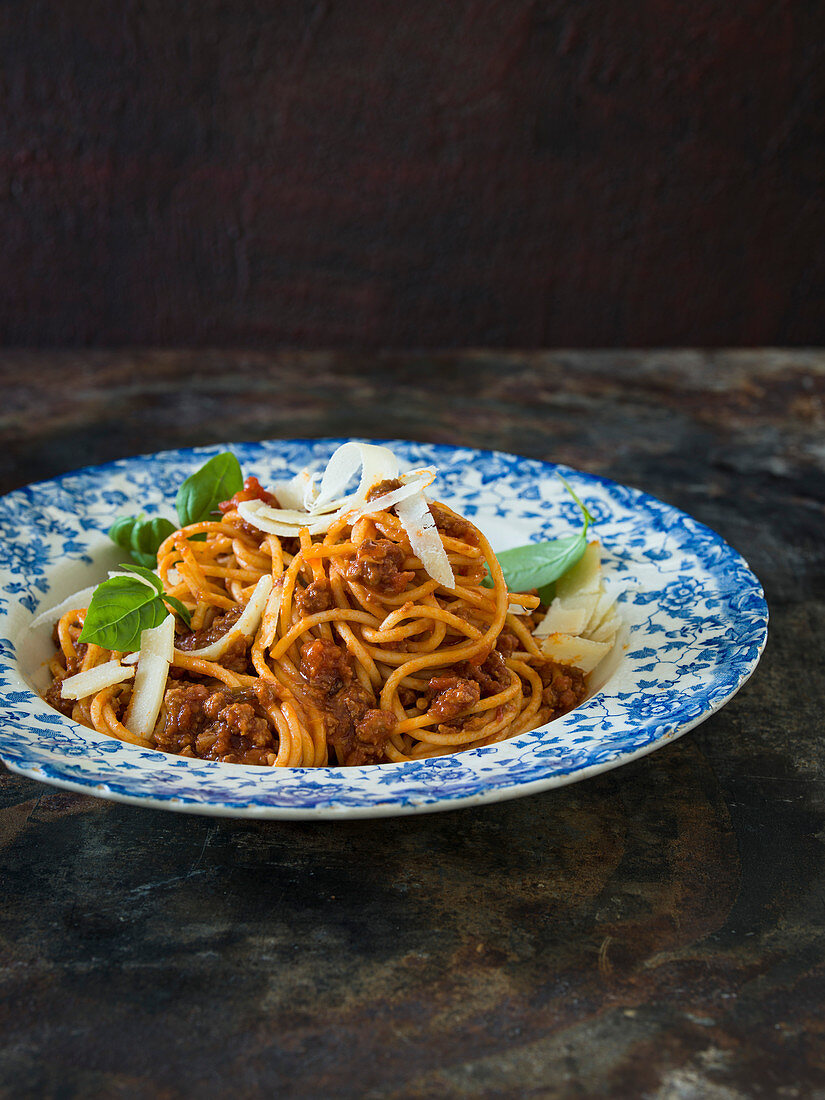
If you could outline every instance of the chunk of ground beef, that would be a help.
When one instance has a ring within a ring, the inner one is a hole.
[[[354,677],[352,660],[345,649],[328,640],[317,639],[304,645],[301,650],[300,672],[307,682],[310,694],[324,716],[327,742],[331,750],[331,759],[345,766],[386,762],[385,744],[397,721],[393,713],[377,709],[374,694]]]
[[[584,700],[587,690],[584,674],[580,670],[549,661],[537,669],[544,685],[542,696],[543,702],[552,709],[552,718],[558,717],[577,707]]]
[[[345,570],[346,577],[384,595],[394,596],[400,594],[414,577],[414,573],[400,569],[405,557],[404,548],[388,539],[366,539],[358,546],[355,559],[349,562]]]
[[[334,695],[350,684],[353,677],[352,662],[345,649],[328,640],[317,639],[302,645],[299,671],[317,695]]]
[[[398,479],[387,479],[379,482],[372,486],[367,495],[367,500],[371,501],[375,500],[379,497],[401,488],[403,483]]]
[[[255,671],[250,654],[251,639],[241,636],[230,642],[226,650],[219,660],[221,665],[227,669],[237,673],[254,675]]]
[[[479,684],[473,680],[464,678],[451,673],[430,678],[427,693],[431,700],[428,713],[440,723],[446,722],[464,713],[479,701],[481,694]]]
[[[67,717],[71,717],[76,700],[68,699],[63,697],[61,688],[62,682],[65,677],[56,677],[43,695],[43,699],[47,704]]]
[[[154,735],[157,748],[163,751],[205,759],[239,764],[268,765],[277,753],[279,742],[277,731],[272,730],[265,709],[278,701],[268,682],[261,681],[248,688],[211,688],[204,685],[189,683],[167,688],[164,700],[164,719],[162,728]]]
[[[392,712],[371,707],[355,725],[355,744],[347,754],[343,762],[348,765],[360,765],[387,761],[386,748],[387,742],[397,726],[398,720]]]
[[[329,610],[333,605],[333,597],[331,588],[327,580],[311,582],[307,587],[296,594],[296,602],[299,612],[306,616]]]
[[[209,625],[198,630],[178,637],[175,642],[176,647],[185,652],[201,649],[214,643],[230,630],[238,621],[244,609],[240,605],[230,609],[225,613],[216,616]]]
[[[471,524],[464,518],[453,514],[445,506],[433,501],[429,506],[430,511],[433,516],[437,528],[442,534],[473,544],[477,541]]]
[[[468,661],[459,663],[456,667],[456,672],[460,675],[478,683],[482,699],[497,694],[506,688],[510,682],[510,676],[506,668],[504,657],[499,651],[493,649],[481,664]]]
[[[496,649],[502,656],[505,660],[511,657],[514,652],[520,648],[520,642],[517,636],[509,630],[503,630],[496,641]]]
[[[42,696],[46,704],[70,718],[76,701],[64,698],[62,694],[62,684],[63,680],[80,672],[84,660],[88,649],[88,644],[79,642],[75,644],[76,656],[66,658],[66,667],[65,672],[54,677],[51,684]],[[54,636],[56,646],[58,642],[55,628]]]
[[[238,621],[244,609],[238,606],[214,618],[210,625],[199,630],[178,637],[175,642],[176,647],[184,652],[189,652],[209,646],[223,637]],[[227,649],[220,658],[221,665],[231,671],[242,673],[250,673],[254,671],[251,665],[249,653],[252,638],[240,636],[230,642]],[[193,675],[185,670],[180,673],[185,677]]]
[[[357,680],[335,694],[326,698],[323,705],[326,719],[327,739],[339,763],[349,766],[386,762],[386,744],[397,723],[395,714],[376,708],[374,696]]]
[[[409,710],[416,707],[419,697],[417,692],[410,688],[400,688],[398,692],[398,696],[402,706],[407,710]]]
[[[75,656],[66,658],[66,677],[74,675],[80,672],[88,650],[88,643],[80,642],[75,642]]]

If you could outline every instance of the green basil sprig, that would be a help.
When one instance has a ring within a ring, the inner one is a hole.
[[[128,552],[136,563],[151,569],[155,567],[157,559],[157,551],[162,543],[175,529],[174,523],[164,517],[154,517],[150,519],[139,517],[121,517],[109,528],[108,535],[117,545]]]
[[[168,604],[190,625],[191,617],[187,608],[178,600],[165,594],[160,579],[148,569],[124,563],[121,568],[134,576],[113,576],[96,588],[86,614],[79,640],[96,644],[104,648],[124,652],[133,652],[139,649],[141,631],[159,626],[169,614]]]
[[[225,452],[215,456],[182,483],[176,498],[176,505],[180,527],[210,519],[218,512],[218,504],[230,498],[243,487],[243,476],[239,462],[235,455]],[[109,528],[108,535],[118,546],[127,551],[137,564],[151,569],[155,567],[158,549],[165,539],[176,530],[174,524],[164,517],[121,517]],[[200,540],[204,536],[192,536]]]
[[[181,526],[202,522],[211,519],[218,511],[218,505],[231,497],[243,488],[243,477],[239,461],[235,455],[228,452],[223,452],[208,460],[202,467],[183,482],[176,497],[176,506]]]
[[[545,542],[530,544],[501,552],[497,556],[509,590],[513,592],[522,592],[537,588],[543,603],[549,603],[553,596],[553,584],[581,559],[587,546],[587,532],[590,524],[594,521],[592,515],[565,479],[561,478],[567,490],[582,511],[583,527],[579,534]],[[488,587],[493,587],[489,575],[482,583]]]

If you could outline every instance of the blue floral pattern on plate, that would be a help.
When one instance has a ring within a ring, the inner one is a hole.
[[[767,637],[767,609],[761,587],[743,559],[714,532],[678,510],[639,491],[590,474],[509,454],[402,441],[388,442],[404,466],[436,465],[440,471],[432,493],[472,519],[490,535],[496,549],[569,534],[580,521],[556,474],[563,473],[597,518],[606,578],[618,597],[628,634],[608,681],[578,709],[550,724],[498,745],[418,762],[343,769],[262,769],[186,759],[133,747],[81,727],[46,706],[31,687],[33,672],[19,656],[36,612],[58,602],[55,587],[64,595],[103,578],[111,549],[105,534],[114,517],[125,512],[172,513],[178,484],[223,446],[173,451],[121,460],[29,486],[0,499],[0,709],[0,756],[12,770],[55,785],[121,801],[215,815],[300,818],[376,816],[445,809],[528,794],[584,778],[649,752],[697,725],[729,700],[755,669]],[[340,440],[299,440],[230,444],[245,469],[266,483],[310,465],[321,469]],[[78,583],[65,587],[68,572]]]

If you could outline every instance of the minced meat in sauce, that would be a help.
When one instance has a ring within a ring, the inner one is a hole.
[[[584,673],[578,669],[548,661],[537,669],[544,686],[542,697],[543,702],[552,709],[551,719],[556,718],[579,706],[586,696],[587,690]]]
[[[331,609],[334,604],[332,590],[329,582],[325,580],[313,581],[304,589],[297,592],[295,599],[299,611],[302,615],[306,616],[322,612]]]
[[[510,677],[506,667],[504,658],[499,650],[492,650],[482,662],[478,663],[471,661],[460,662],[456,667],[456,671],[461,675],[477,682],[479,685],[482,699],[497,694],[505,689],[510,684]]]
[[[404,484],[398,479],[387,479],[379,482],[372,486],[367,495],[367,500],[371,502],[382,496],[401,488]]]
[[[479,683],[451,673],[430,678],[426,695],[432,700],[427,712],[441,723],[447,722],[463,714],[480,700],[481,695]]]
[[[199,684],[185,684],[167,688],[164,700],[163,725],[155,735],[157,749],[186,756],[237,764],[270,765],[277,754],[279,743],[278,734],[269,723],[266,708],[277,704],[278,700],[268,681],[262,680],[247,688],[214,688]]]
[[[301,651],[300,672],[308,684],[312,698],[324,714],[328,741],[339,763],[350,766],[386,762],[386,744],[397,723],[395,714],[377,708],[375,696],[354,677],[352,659],[344,648],[323,638],[303,644]]]
[[[445,507],[435,502],[429,502],[429,509],[434,519],[437,528],[442,534],[475,545],[475,535],[472,525],[462,517],[455,515]]]
[[[210,625],[192,633],[176,638],[175,646],[183,652],[190,652],[209,646],[223,637],[239,620],[245,608],[238,606],[215,618]],[[248,652],[251,642],[250,638],[239,636],[230,642],[220,659],[221,665],[231,671],[242,673],[253,673],[255,669],[251,668]],[[183,676],[192,676],[190,672],[183,672]]]
[[[505,659],[512,657],[513,653],[520,648],[520,642],[517,636],[509,630],[503,629],[497,640],[495,648]]]
[[[178,637],[175,642],[176,647],[185,652],[202,649],[212,644],[221,638],[238,622],[244,609],[240,605],[230,609],[224,614],[216,616],[208,626],[189,634]]]
[[[67,717],[71,717],[76,700],[69,699],[62,697],[62,681],[67,677],[60,677],[54,679],[52,683],[43,695],[43,699],[47,704]]]
[[[405,558],[404,548],[388,539],[365,539],[357,548],[355,560],[348,563],[345,570],[346,577],[382,594],[392,596],[399,595],[414,577],[414,572],[400,570]]]
[[[75,657],[66,658],[66,671],[56,676],[43,695],[43,699],[47,704],[67,717],[71,717],[76,700],[64,698],[62,694],[62,681],[80,672],[88,649],[88,643],[75,642]],[[59,644],[56,626],[53,636],[55,646]]]
[[[334,695],[350,683],[353,677],[352,666],[345,649],[326,639],[316,639],[304,644],[301,649],[300,673],[312,688],[324,695]]]

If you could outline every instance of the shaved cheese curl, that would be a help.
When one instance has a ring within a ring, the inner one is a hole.
[[[401,486],[371,501],[367,499],[371,488],[381,481],[375,481],[372,473],[368,482],[364,480],[356,493],[344,498],[317,503],[309,513],[292,508],[277,508],[260,500],[241,501],[238,505],[238,513],[246,522],[260,530],[283,537],[297,537],[305,527],[311,535],[326,534],[335,523],[344,518],[351,523],[362,515],[389,509],[401,501],[428,487],[435,478],[435,469],[430,467],[403,475]],[[372,466],[373,470],[379,468],[377,460]],[[387,472],[390,466],[384,466],[382,472]]]
[[[284,579],[282,574],[272,586],[262,618],[261,633],[261,644],[265,649],[272,645],[276,637],[278,621],[280,613]]]
[[[455,588],[455,577],[438,530],[423,493],[420,492],[396,505],[396,512],[410,541],[413,551],[420,560],[427,573],[440,584],[451,589]]]
[[[141,646],[132,695],[123,723],[130,733],[144,739],[148,738],[154,729],[164,697],[174,640],[175,619],[171,614],[158,626],[141,632]]]
[[[435,473],[432,469],[421,472],[414,480],[400,487],[373,499],[365,502],[344,513],[344,517],[351,524],[362,515],[368,515],[388,510],[417,493],[420,493],[431,484],[435,477]]]
[[[77,700],[86,698],[106,688],[130,679],[134,674],[134,668],[124,668],[119,661],[112,660],[66,678],[61,681],[61,694],[64,698]]]
[[[241,637],[253,637],[257,632],[272,589],[273,583],[271,575],[267,574],[261,577],[257,583],[250,599],[237,622],[223,635],[213,643],[198,650],[174,651],[187,658],[194,658],[213,661],[221,657],[235,640]]]
[[[318,490],[310,510],[315,511],[324,506],[337,508],[344,504],[344,499],[339,499],[354,474],[361,470],[360,483],[355,493],[348,498],[353,504],[365,499],[372,486],[384,480],[395,479],[398,475],[398,463],[394,454],[386,447],[353,441],[341,445],[332,455],[323,474]]]
[[[259,530],[282,537],[297,537],[301,529],[306,527],[311,535],[327,533],[334,519],[334,515],[323,516],[315,520],[310,514],[275,508],[260,500],[240,501],[237,510],[243,520]]]
[[[271,487],[271,491],[276,497],[282,508],[296,510],[305,510],[305,498],[311,482],[309,471],[303,470],[289,480],[274,482]]]

